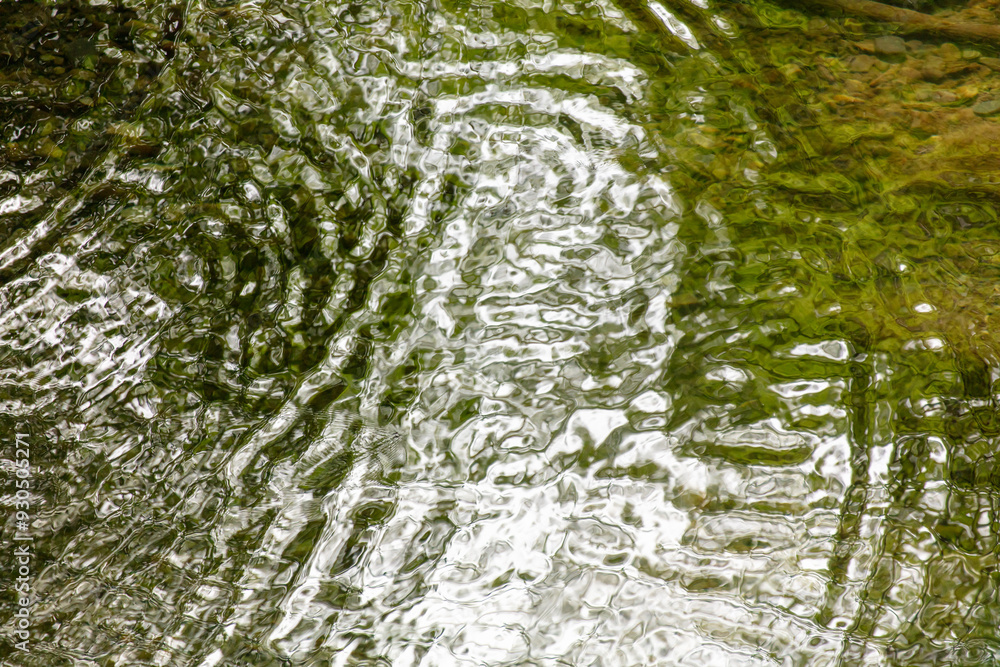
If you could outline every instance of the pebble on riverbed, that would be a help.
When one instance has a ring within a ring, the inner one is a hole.
[[[1000,111],[1000,99],[990,99],[988,100],[980,101],[972,107],[972,111],[979,116],[990,116]]]
[[[905,54],[908,49],[904,40],[897,36],[882,36],[874,39],[874,49],[876,53],[883,55],[898,55]]]
[[[851,59],[848,64],[850,71],[858,73],[864,73],[870,71],[879,62],[878,59],[868,55],[860,54]]]

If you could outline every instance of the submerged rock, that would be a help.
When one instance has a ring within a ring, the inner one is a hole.
[[[878,63],[877,59],[871,56],[863,54],[859,54],[851,59],[848,64],[850,71],[857,73],[864,73],[869,71]]]
[[[882,36],[874,39],[874,48],[875,52],[884,55],[894,55],[905,54],[907,49],[905,41],[901,38],[897,36]]]
[[[992,115],[1000,111],[1000,99],[992,99],[979,102],[972,107],[972,111],[979,116],[987,116]]]

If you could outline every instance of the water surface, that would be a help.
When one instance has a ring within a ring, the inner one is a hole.
[[[999,653],[997,436],[997,162],[984,145],[1000,136],[988,106],[994,84],[990,45],[954,45],[927,35],[889,54],[889,26],[759,2],[435,2],[63,3],[3,5],[0,177],[0,428],[4,468],[16,479],[14,442],[30,445],[33,602],[28,652],[15,650],[13,590],[3,589],[3,655],[9,665],[993,665]],[[16,492],[5,486],[6,544],[13,545]],[[3,549],[3,571],[17,571],[12,549]]]

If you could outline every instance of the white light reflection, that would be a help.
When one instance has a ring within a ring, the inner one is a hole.
[[[700,49],[699,43],[691,30],[660,3],[654,0],[650,0],[648,4],[651,11],[660,19],[670,32],[676,36],[692,49]]]

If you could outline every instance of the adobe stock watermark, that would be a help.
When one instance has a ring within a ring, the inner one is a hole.
[[[31,512],[32,484],[33,480],[28,433],[15,433],[14,470],[14,520],[15,530],[11,544],[12,553],[13,572],[9,573],[13,580],[13,589],[15,597],[15,612],[13,618],[13,634],[16,639],[15,646],[18,651],[28,651],[31,637],[31,615],[33,547],[33,540],[30,530],[32,517]]]

